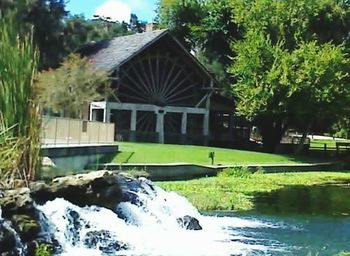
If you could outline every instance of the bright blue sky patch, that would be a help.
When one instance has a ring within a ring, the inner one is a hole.
[[[83,14],[87,18],[91,18],[95,14],[106,17],[109,17],[113,20],[123,21],[129,22],[130,16],[131,13],[135,13],[141,21],[146,21],[151,22],[155,18],[156,14],[155,12],[157,0],[70,0],[67,4],[67,9],[72,15],[79,14]]]

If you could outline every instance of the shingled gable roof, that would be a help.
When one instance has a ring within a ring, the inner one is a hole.
[[[106,40],[96,43],[88,45],[79,50],[79,53],[83,55],[88,57],[96,66],[98,68],[109,72],[113,71],[139,53],[150,45],[157,41],[166,35],[170,35],[171,37],[188,56],[211,78],[215,81],[215,80],[203,65],[191,54],[184,47],[181,43],[170,34],[168,30],[156,30],[147,32],[124,36],[114,38],[110,40]]]

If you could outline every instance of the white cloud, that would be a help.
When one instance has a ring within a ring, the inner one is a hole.
[[[100,16],[109,17],[113,20],[116,21],[123,22],[121,21],[129,22],[131,12],[132,12],[131,6],[130,6],[123,1],[121,0],[110,0],[106,1],[100,6],[96,8],[95,14]]]

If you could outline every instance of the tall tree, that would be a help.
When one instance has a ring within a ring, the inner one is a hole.
[[[65,8],[65,0],[0,0],[0,13],[4,14],[12,10],[16,10],[16,16],[20,24],[20,29],[24,32],[29,31],[34,25],[34,41],[38,46],[40,55],[39,62],[39,70],[58,67],[63,58],[84,45],[93,41],[98,41],[126,34],[127,32],[127,23],[114,22],[108,19],[100,18],[90,20],[86,19],[82,16],[70,16],[68,12]]]
[[[52,70],[42,72],[39,77],[36,85],[42,105],[53,110],[58,112],[63,111],[66,117],[82,118],[84,110],[87,108],[92,101],[102,99],[107,96],[109,89],[109,78],[107,73],[96,69],[86,58],[81,58],[77,55],[72,54],[67,57],[59,68]]]
[[[266,150],[273,151],[288,127],[296,127],[307,133],[315,122],[327,116],[340,116],[345,104],[350,104],[350,92],[347,84],[349,79],[349,63],[345,47],[335,44],[345,42],[346,38],[343,33],[343,41],[333,41],[329,42],[325,40],[326,31],[321,31],[317,34],[313,29],[318,18],[330,5],[330,1],[300,0],[291,1],[265,0],[253,0],[249,1],[237,0],[234,4],[236,22],[245,30],[244,39],[234,44],[233,49],[237,55],[230,71],[236,77],[237,81],[233,88],[238,98],[238,110],[255,122],[261,132]],[[339,3],[338,7],[347,15],[349,10]]]
[[[38,46],[40,55],[39,58],[39,69],[57,66],[63,55],[63,30],[64,24],[63,20],[66,16],[68,12],[65,9],[65,0],[18,0],[16,1],[0,0],[0,5],[3,7],[1,12],[6,13],[10,11],[16,10],[16,18],[18,19],[22,33],[27,33],[34,25],[34,41]]]
[[[96,19],[89,20],[82,16],[76,15],[74,16],[70,16],[65,19],[65,24],[63,32],[64,34],[64,51],[65,55],[74,52],[83,46],[89,43],[107,39],[128,34],[128,28],[126,23],[122,23],[116,22],[106,19],[99,17],[94,18]]]
[[[160,0],[158,8],[158,16],[157,20],[161,23],[163,27],[169,28],[173,35],[175,35],[189,50],[194,51],[196,55],[216,77],[225,91],[230,91],[229,86],[233,81],[225,70],[231,62],[231,58],[235,55],[230,46],[233,40],[238,40],[241,36],[241,31],[232,18],[234,10],[230,3],[230,0],[186,0],[182,1],[176,0]]]
[[[169,29],[182,44],[187,47],[188,50],[195,50],[196,46],[196,42],[195,38],[192,33],[192,28],[196,26],[198,27],[205,14],[204,5],[204,1],[202,0],[160,0],[158,4],[158,18],[162,26]]]

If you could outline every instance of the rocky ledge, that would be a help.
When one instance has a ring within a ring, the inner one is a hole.
[[[55,241],[45,233],[42,221],[43,217],[35,206],[57,198],[62,198],[74,204],[82,207],[94,205],[110,209],[114,211],[119,202],[129,202],[139,206],[142,204],[137,195],[138,192],[157,195],[152,183],[145,179],[137,179],[125,174],[117,173],[109,171],[95,171],[84,174],[80,174],[57,178],[47,183],[40,181],[31,183],[29,188],[24,188],[4,191],[0,196],[0,255],[33,255],[39,244],[45,244],[50,247],[55,248]],[[185,216],[177,220],[180,226],[187,229],[196,230],[201,229],[198,220],[190,216]]]
[[[79,206],[95,205],[111,209],[113,210],[120,201],[127,199],[126,192],[122,192],[127,183],[140,183],[135,179],[128,176],[107,171],[96,171],[85,174],[80,174],[57,178],[48,183],[41,181],[31,183],[29,188],[22,188],[14,190],[3,191],[0,198],[1,215],[0,222],[0,255],[34,255],[35,248],[40,244],[47,244],[51,246],[53,242],[45,233],[41,224],[41,217],[35,206],[37,204],[43,204],[47,201],[57,198],[63,198],[68,201]]]

